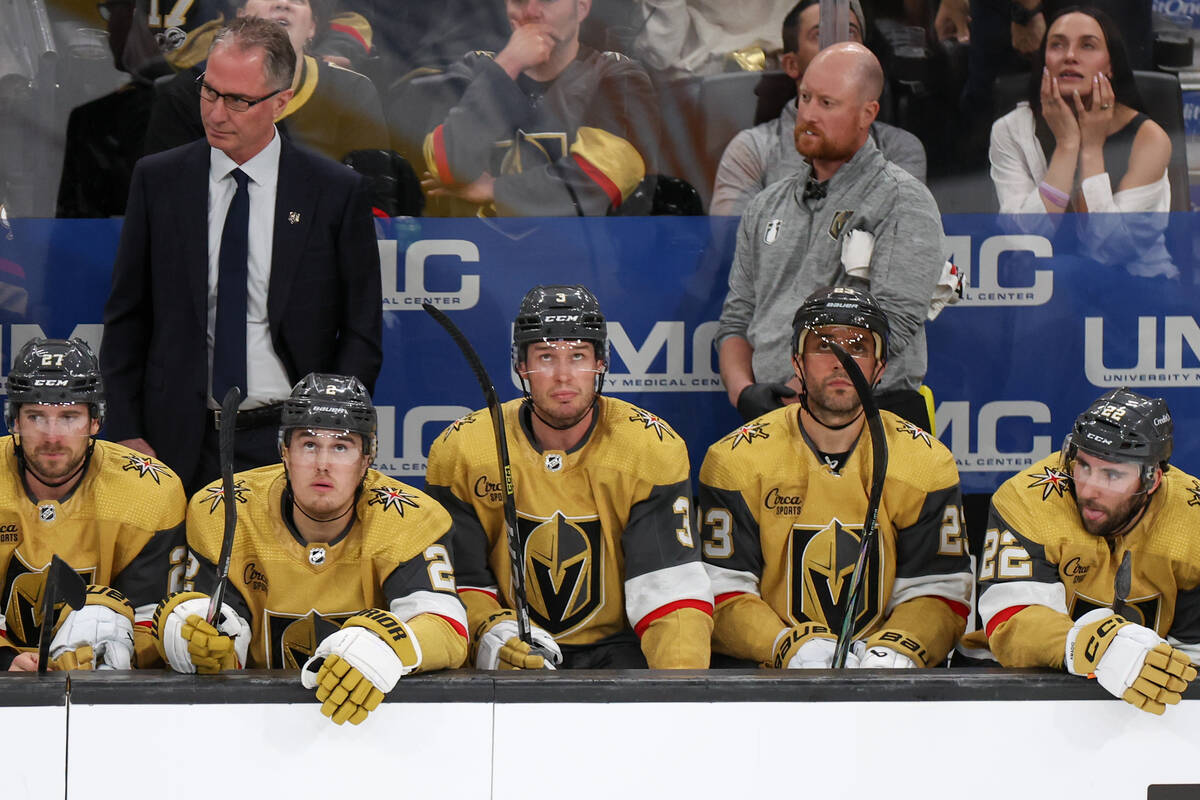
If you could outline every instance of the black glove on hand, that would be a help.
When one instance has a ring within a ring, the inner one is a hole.
[[[796,397],[796,392],[785,383],[754,383],[745,387],[738,396],[736,407],[743,420],[748,422],[762,415],[783,405],[782,398]]]

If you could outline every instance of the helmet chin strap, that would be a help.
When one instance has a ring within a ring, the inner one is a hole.
[[[572,421],[561,425],[553,423],[540,414],[535,403],[533,403],[532,399],[526,392],[526,402],[534,416],[544,424],[554,430],[562,431],[571,429],[582,422],[597,406],[599,394],[593,396],[592,403],[586,408]]]
[[[834,425],[824,421],[814,413],[808,403],[806,391],[799,394],[799,403],[812,419],[825,428],[835,431],[844,429],[853,424],[863,415],[864,411],[860,404],[859,413],[843,424],[838,425]]]

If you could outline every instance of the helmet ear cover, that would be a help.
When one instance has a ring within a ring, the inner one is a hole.
[[[5,404],[5,422],[11,430],[18,415],[20,406],[26,404],[68,405],[83,404],[88,406],[91,417],[102,427],[106,414],[106,405],[103,383],[97,357],[85,341],[79,338],[64,340],[37,337],[26,343],[15,357],[7,381],[7,396]]]
[[[357,377],[315,373],[310,373],[293,387],[291,394],[283,405],[277,441],[281,453],[290,442],[291,431],[297,429],[318,429],[341,430],[360,435],[362,454],[373,459],[377,450],[377,414],[369,393]]]

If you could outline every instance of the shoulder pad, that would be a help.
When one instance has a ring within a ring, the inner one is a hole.
[[[95,476],[97,511],[109,508],[116,510],[122,521],[149,530],[162,530],[177,525],[183,518],[186,500],[180,479],[161,461],[112,442],[96,440],[93,458],[99,473]]]
[[[371,469],[367,474],[358,506],[358,513],[363,526],[363,546],[365,555],[393,556],[401,562],[410,560],[439,539],[449,530],[451,522],[450,514],[436,501],[424,492]]]

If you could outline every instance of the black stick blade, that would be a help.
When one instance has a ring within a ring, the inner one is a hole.
[[[86,601],[86,585],[81,577],[59,555],[54,555],[47,570],[43,594],[41,627],[39,633],[38,664],[37,672],[44,675],[48,668],[50,647],[54,625],[54,607],[60,601],[74,609],[81,609]]]
[[[237,412],[241,397],[240,389],[236,386],[231,386],[222,401],[221,416],[221,426],[219,432],[219,455],[222,485],[222,500],[224,504],[224,527],[221,551],[217,564],[215,585],[210,600],[206,621],[213,625],[220,612],[228,573],[237,521],[237,501],[233,478],[233,463]]]

